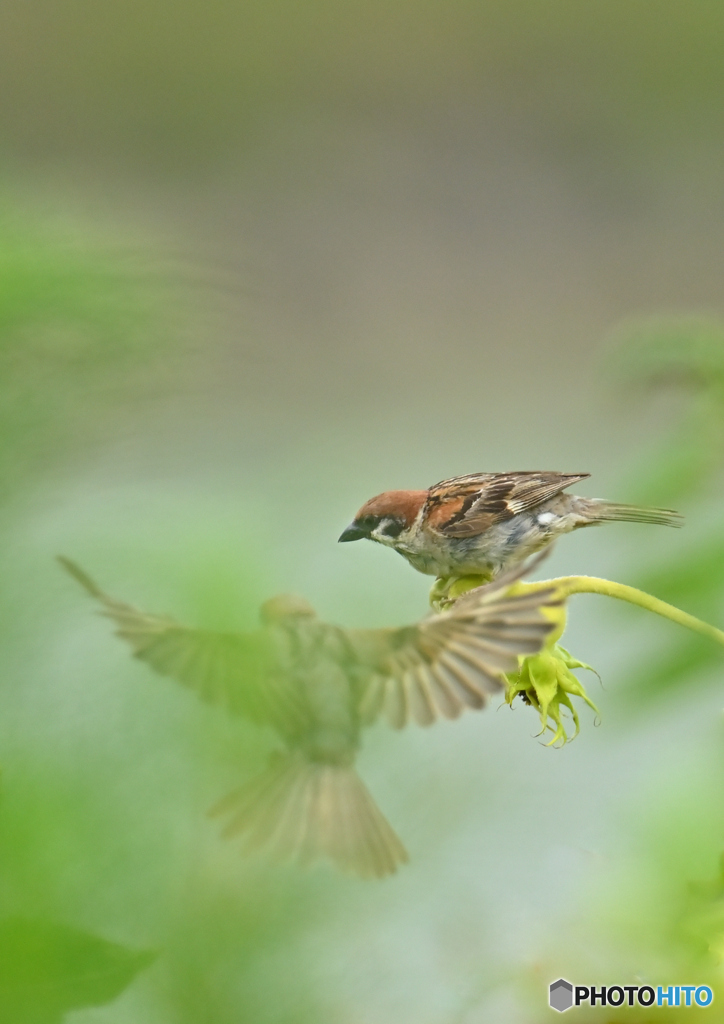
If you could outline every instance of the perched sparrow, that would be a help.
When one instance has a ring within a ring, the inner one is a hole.
[[[338,540],[344,542],[367,538],[390,547],[399,552],[421,573],[443,577],[480,574],[492,579],[502,570],[518,564],[563,534],[582,527],[610,521],[642,522],[671,526],[682,526],[682,516],[671,510],[628,505],[561,493],[569,486],[591,474],[564,474],[556,472],[512,472],[497,474],[473,474],[444,480],[427,490],[393,491],[384,492],[365,503]]]
[[[362,728],[383,715],[397,729],[411,720],[426,726],[439,717],[455,718],[466,708],[480,709],[504,684],[503,674],[518,670],[518,656],[539,652],[554,624],[541,611],[560,603],[552,589],[523,595],[505,596],[520,572],[511,573],[462,597],[451,611],[429,617],[414,625],[397,629],[347,630],[321,622],[304,599],[288,595],[277,596],[261,606],[262,628],[252,633],[219,633],[185,627],[168,617],[143,613],[106,595],[74,564],[63,557],[59,561],[90,594],[99,601],[135,654],[161,675],[170,676],[197,692],[203,700],[276,729],[287,748],[272,755],[267,769],[212,807],[211,815],[231,815],[223,836],[242,836],[246,850],[264,847],[279,857],[306,862],[322,854],[363,877],[383,877],[409,858],[402,844],[353,768]]]

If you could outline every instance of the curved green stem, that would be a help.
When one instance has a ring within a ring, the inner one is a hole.
[[[545,581],[544,586],[554,585],[563,598],[580,593],[594,593],[623,600],[646,609],[707,637],[724,647],[724,631],[717,628],[687,613],[636,588],[600,578],[584,576],[571,576]]]

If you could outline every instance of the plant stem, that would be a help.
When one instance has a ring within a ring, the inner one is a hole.
[[[569,576],[546,581],[543,586],[554,585],[563,598],[574,594],[585,593],[599,594],[623,600],[646,609],[663,617],[667,618],[724,646],[724,631],[717,628],[687,613],[636,588],[600,578],[584,576]]]

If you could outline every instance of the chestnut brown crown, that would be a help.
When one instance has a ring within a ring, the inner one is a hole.
[[[384,536],[394,538],[413,524],[428,497],[428,490],[390,490],[382,493],[368,500],[360,509],[352,522],[343,532],[339,539],[341,543],[371,537],[374,532],[382,532]]]

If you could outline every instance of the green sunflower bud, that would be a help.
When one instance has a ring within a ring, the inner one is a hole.
[[[598,709],[589,697],[580,681],[571,670],[575,668],[583,668],[594,671],[590,666],[573,658],[567,650],[554,642],[536,655],[520,658],[520,672],[508,676],[505,699],[509,706],[519,694],[525,702],[535,707],[539,714],[542,726],[540,736],[548,730],[554,733],[547,745],[563,745],[577,736],[580,729],[580,720],[570,697],[579,697],[598,715]],[[567,709],[575,727],[573,736],[568,735],[562,716],[563,707]]]

